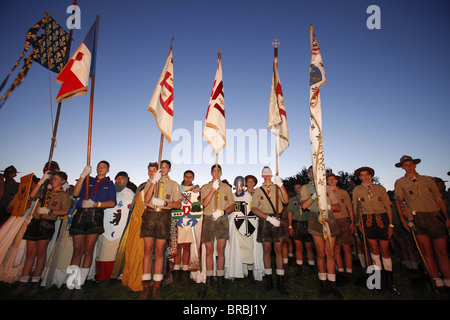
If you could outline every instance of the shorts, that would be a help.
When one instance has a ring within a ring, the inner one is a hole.
[[[81,235],[100,234],[104,233],[104,227],[103,223],[104,215],[104,208],[92,208],[86,209],[82,208],[78,208],[73,216],[72,221],[69,232],[70,235]]]
[[[354,240],[352,235],[350,232],[350,227],[351,223],[350,218],[338,218],[340,219],[335,219],[340,232],[340,234],[336,239],[336,246],[343,245],[352,245],[354,244]]]
[[[162,239],[168,240],[170,235],[171,217],[171,210],[153,211],[146,209],[142,215],[141,232],[140,236],[143,237]]]
[[[224,215],[220,217],[216,220],[210,215],[203,215],[202,238],[202,243],[212,242],[216,239],[222,239],[229,240],[229,225],[228,216]]]
[[[324,237],[323,232],[323,228],[322,224],[319,223],[318,219],[319,213],[314,212],[310,211],[308,219],[308,233],[309,233],[314,236]],[[340,233],[339,229],[333,214],[331,212],[329,213],[328,214],[328,224],[330,229],[331,237],[337,237]]]
[[[282,242],[287,241],[289,237],[287,229],[287,220],[282,219],[279,227],[275,227],[269,222],[265,219],[260,218],[258,222],[258,227],[257,242],[261,243],[266,242]]]
[[[307,232],[308,228],[308,223],[307,221],[303,221],[293,220],[292,223],[292,227],[294,231],[294,234],[293,239],[298,241],[305,242],[311,242],[313,241],[311,235]]]
[[[32,241],[51,240],[55,231],[55,220],[37,219],[33,218],[28,225],[22,239]]]
[[[442,216],[440,212],[417,212],[413,217],[413,221],[418,230],[415,234],[418,235],[424,235],[428,236],[432,239],[448,238],[448,231],[446,226],[444,217]]]
[[[389,221],[387,213],[381,213],[379,214],[363,214],[364,228],[365,234],[367,239],[376,240],[389,240],[388,232],[389,230]]]

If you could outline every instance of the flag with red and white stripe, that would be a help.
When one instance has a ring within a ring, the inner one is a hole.
[[[173,66],[172,45],[164,67],[157,84],[149,104],[148,109],[154,116],[159,129],[169,143],[171,142],[171,138],[173,126],[173,107],[174,95],[173,86],[174,82],[173,75]]]
[[[213,150],[216,154],[226,146],[226,127],[225,120],[224,97],[223,83],[221,61],[219,57],[218,66],[216,73],[212,91],[208,107],[203,133],[203,137],[207,140]]]

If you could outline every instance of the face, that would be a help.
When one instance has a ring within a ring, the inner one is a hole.
[[[328,177],[327,181],[330,186],[336,186],[337,182],[337,179],[333,176],[329,176],[331,177]]]
[[[192,173],[186,173],[184,176],[184,184],[187,186],[191,185],[194,179],[194,177]]]
[[[403,163],[402,167],[406,172],[407,173],[411,173],[415,172],[416,166],[416,164],[412,161],[407,161]]]
[[[153,177],[156,173],[159,170],[155,167],[153,166],[149,166],[151,167],[148,167],[148,174],[149,178],[153,178]]]
[[[369,183],[371,181],[372,175],[367,171],[361,171],[360,174],[360,179],[361,179],[363,183]]]
[[[60,177],[56,175],[54,175],[52,179],[52,180],[51,184],[53,189],[55,189],[60,187],[67,181],[65,180],[64,180]]]
[[[169,167],[170,166],[166,163],[162,163],[161,168],[161,172],[162,176],[167,176],[171,170]]]
[[[101,176],[105,176],[109,171],[109,169],[108,165],[102,162],[100,162],[99,164],[98,162],[97,169],[97,174]]]
[[[272,179],[272,175],[262,175],[262,178],[267,181],[267,180],[271,180]]]
[[[250,177],[247,181],[247,188],[248,188],[252,189],[255,185],[255,181],[251,178]]]
[[[118,176],[115,180],[116,185],[120,186],[120,187],[124,185],[126,181],[126,177],[122,176]]]
[[[220,178],[222,174],[222,172],[220,168],[216,168],[214,167],[211,173],[212,177],[215,179],[220,179]]]
[[[295,191],[298,196],[301,192],[301,185],[297,184],[296,184],[294,188],[295,188]]]

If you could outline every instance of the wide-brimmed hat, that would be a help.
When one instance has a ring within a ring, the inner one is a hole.
[[[331,176],[334,176],[337,180],[338,181],[339,181],[341,177],[334,174],[334,173],[330,173],[326,175],[326,179],[327,179]]]
[[[373,178],[374,174],[375,174],[374,169],[373,169],[369,167],[361,167],[357,169],[356,169],[354,173],[354,176],[358,178],[359,178],[360,174],[363,170],[364,171],[370,172],[368,173],[372,175]]]
[[[15,173],[19,173],[15,167],[11,165],[12,166],[7,167],[3,172],[6,174],[14,172]]]
[[[256,177],[252,175],[248,175],[244,177],[246,183],[248,179],[253,179],[255,183],[256,186],[258,182],[258,181]]]
[[[417,164],[421,162],[421,159],[414,159],[410,156],[406,155],[404,155],[400,158],[400,162],[397,163],[396,162],[395,167],[401,168],[402,167],[404,162],[411,161]]]

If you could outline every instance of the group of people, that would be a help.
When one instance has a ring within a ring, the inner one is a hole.
[[[19,284],[39,283],[46,263],[47,248],[55,232],[55,222],[58,217],[70,216],[69,233],[73,240],[73,251],[69,268],[79,276],[73,286],[67,286],[64,298],[82,298],[83,287],[95,258],[94,250],[101,235],[115,243],[107,250],[112,262],[101,265],[103,279],[107,279],[118,268],[124,285],[129,285],[139,274],[140,299],[161,299],[160,287],[162,282],[169,277],[174,281],[185,281],[188,277],[203,285],[199,293],[200,298],[204,297],[213,286],[222,297],[227,296],[223,279],[248,277],[252,280],[263,281],[268,291],[273,289],[272,254],[275,258],[276,287],[281,294],[287,295],[285,272],[288,259],[284,247],[294,248],[293,256],[299,272],[302,272],[305,251],[307,263],[317,271],[321,297],[330,294],[342,299],[336,284],[338,276],[346,281],[352,281],[352,246],[364,268],[374,267],[381,274],[387,288],[394,294],[400,294],[393,281],[393,265],[388,245],[396,227],[413,234],[428,274],[438,290],[450,289],[450,264],[447,248],[450,220],[447,206],[433,178],[417,174],[416,167],[420,160],[404,155],[395,166],[405,171],[404,176],[397,180],[391,198],[383,186],[372,183],[375,170],[369,167],[358,168],[353,175],[362,182],[349,193],[337,186],[340,178],[332,173],[327,175],[326,208],[320,208],[312,167],[308,171],[310,182],[304,185],[295,184],[295,195],[290,197],[281,178],[272,174],[270,167],[264,167],[261,172],[262,184],[257,188],[258,179],[252,175],[235,177],[233,185],[222,179],[222,167],[217,164],[211,167],[211,181],[201,187],[194,184],[195,173],[190,170],[185,171],[181,185],[170,178],[171,164],[168,160],[148,164],[148,181],[131,191],[126,187],[130,182],[125,171],[117,174],[114,182],[108,178],[109,164],[106,160],[98,163],[95,177],[90,176],[93,168],[85,166],[70,195],[67,186],[67,175],[56,166],[45,164],[43,177],[33,186],[29,195],[31,200],[41,199],[40,205],[32,211],[32,217],[23,236],[27,243],[27,253]],[[122,209],[127,207],[126,226],[117,232],[111,232],[106,225],[114,220],[118,224],[117,215]],[[106,215],[107,210],[114,210],[114,219]],[[123,257],[114,265],[115,255]],[[126,189],[128,196],[121,195]]]

